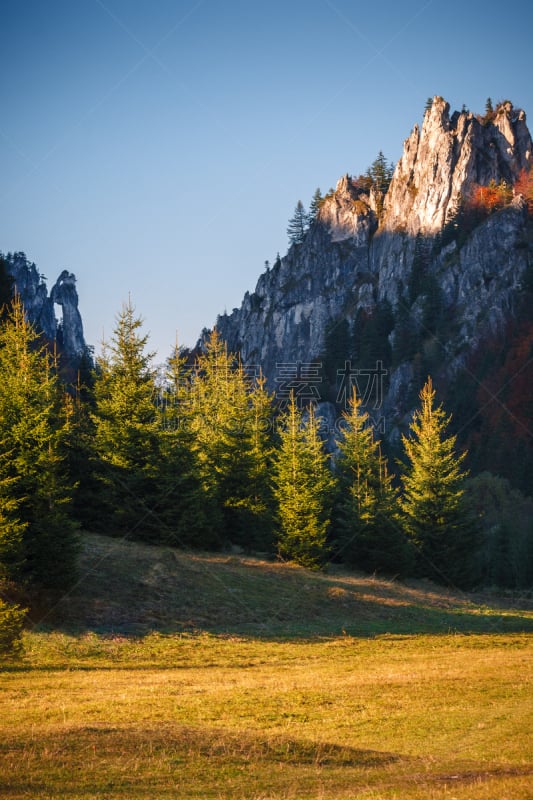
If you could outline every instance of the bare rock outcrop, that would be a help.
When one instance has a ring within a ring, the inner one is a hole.
[[[78,296],[75,286],[76,280],[74,275],[65,270],[61,274],[49,294],[45,277],[38,272],[36,265],[28,260],[22,251],[5,256],[6,266],[14,281],[14,288],[21,297],[27,317],[50,342],[60,340],[64,352],[69,358],[77,359],[86,351],[86,344],[84,339],[82,319],[78,307]],[[61,306],[61,320],[56,319],[55,305]]]
[[[414,125],[384,196],[362,180],[345,175],[323,202],[302,243],[292,245],[286,255],[260,277],[255,292],[247,293],[240,308],[217,319],[217,327],[232,351],[240,351],[245,363],[260,365],[272,391],[276,391],[280,365],[321,362],[328,357],[328,340],[335,340],[336,331],[348,329],[344,358],[354,359],[356,369],[372,366],[356,359],[368,358],[373,349],[356,338],[364,335],[364,324],[385,309],[385,317],[393,317],[385,336],[384,349],[397,354],[388,362],[388,387],[382,403],[392,437],[409,414],[419,367],[402,354],[402,340],[408,331],[418,339],[418,350],[422,363],[428,353],[439,352],[441,361],[436,367],[441,375],[452,376],[484,338],[502,329],[515,310],[523,275],[533,261],[531,216],[523,199],[512,190],[521,172],[533,168],[533,145],[524,112],[507,101],[482,118],[467,111],[450,113],[449,105],[441,97],[435,97],[420,126]],[[476,187],[504,186],[508,197],[503,208],[488,210],[485,216],[460,222],[460,215]],[[446,335],[437,342],[431,313],[438,314]]]
[[[417,124],[405,142],[403,154],[396,167],[385,201],[381,230],[386,231],[404,230],[413,237],[419,232],[430,236],[440,231],[463,198],[468,196],[474,184],[485,186],[492,182],[514,185],[522,169],[529,169],[533,161],[533,145],[526,123],[525,113],[521,110],[515,110],[509,101],[500,105],[492,118],[478,118],[468,111],[456,112],[450,117],[448,103],[440,97],[435,97],[431,108],[426,111],[421,131]]]

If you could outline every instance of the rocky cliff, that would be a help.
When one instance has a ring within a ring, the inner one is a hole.
[[[484,339],[501,330],[515,309],[524,275],[532,261],[531,221],[526,201],[514,187],[533,164],[533,147],[524,112],[505,102],[483,118],[466,111],[452,114],[444,99],[435,96],[421,127],[414,125],[385,194],[363,179],[344,176],[323,202],[302,243],[292,245],[286,255],[259,277],[255,292],[246,294],[240,308],[218,318],[216,326],[232,351],[239,351],[245,363],[260,365],[273,392],[279,390],[283,365],[299,365],[319,364],[314,373],[323,401],[339,401],[339,385],[347,360],[354,376],[372,371],[377,360],[381,360],[386,371],[383,396],[374,404],[387,419],[387,432],[396,436],[416,400],[421,371],[437,372],[449,380]],[[484,189],[497,199],[483,205]]]
[[[14,282],[14,288],[21,297],[28,318],[46,337],[49,341],[58,341],[64,353],[71,359],[79,359],[86,350],[81,316],[78,307],[78,296],[75,286],[76,280],[74,275],[65,270],[60,275],[49,294],[44,276],[40,275],[35,264],[29,261],[23,252],[8,254],[4,259],[5,265]],[[60,307],[60,320],[56,318],[56,306]]]

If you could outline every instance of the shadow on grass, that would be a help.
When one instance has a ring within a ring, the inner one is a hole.
[[[203,759],[225,763],[284,764],[366,768],[381,767],[407,758],[396,754],[350,747],[328,742],[319,742],[281,736],[264,736],[215,728],[187,727],[176,725],[157,728],[132,728],[97,724],[89,726],[78,726],[55,732],[41,733],[29,744],[27,739],[14,737],[0,743],[0,755],[9,754],[15,762],[25,761],[28,768],[33,763],[42,767],[48,762],[52,767],[59,757],[66,769],[86,764],[86,754],[94,748],[109,765],[116,757],[119,761],[125,754],[133,760],[138,758],[159,760],[163,757],[175,766]]]
[[[279,736],[264,736],[211,728],[174,726],[161,726],[157,728],[123,728],[106,725],[78,726],[41,735],[30,742],[14,735],[0,743],[0,760],[10,764],[0,782],[1,796],[64,797],[176,797],[178,788],[186,786],[190,796],[226,797],[228,788],[249,792],[252,785],[258,790],[283,792],[297,784],[300,790],[307,788],[315,795],[317,775],[331,782],[343,792],[363,777],[366,786],[406,789],[413,785],[426,786],[450,782],[454,785],[487,782],[494,778],[528,776],[532,769],[520,767],[491,767],[465,763],[451,773],[442,771],[437,762],[429,770],[427,760],[419,757]]]
[[[141,638],[150,632],[223,634],[270,640],[277,639],[400,634],[489,633],[533,632],[533,604],[525,597],[515,608],[516,599],[453,591],[425,581],[396,582],[350,573],[335,568],[329,573],[314,573],[294,566],[247,557],[192,553],[112,539],[102,536],[86,535],[80,566],[80,578],[76,586],[52,607],[35,619],[37,630],[60,630],[66,633],[91,632]]]

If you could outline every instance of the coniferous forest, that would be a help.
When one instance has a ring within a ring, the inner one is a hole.
[[[155,368],[141,320],[130,301],[118,314],[113,335],[93,364],[88,357],[77,371],[63,369],[59,354],[27,320],[19,296],[5,301],[0,327],[0,562],[6,595],[28,606],[36,597],[53,596],[75,582],[78,535],[84,530],[127,539],[193,549],[258,553],[318,570],[333,562],[366,572],[398,577],[426,577],[445,585],[468,589],[485,584],[524,589],[533,581],[533,541],[529,500],[498,477],[485,473],[471,478],[464,466],[466,452],[459,452],[447,412],[438,401],[430,376],[425,380],[400,458],[389,464],[359,396],[353,394],[328,453],[313,403],[302,408],[293,394],[281,407],[269,393],[262,374],[250,374],[214,330],[194,358],[175,349],[163,375]],[[1,619],[6,641],[15,644],[23,615],[16,604],[3,602]]]

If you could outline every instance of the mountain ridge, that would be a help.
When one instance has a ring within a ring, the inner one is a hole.
[[[244,364],[259,365],[272,391],[279,397],[280,375],[285,365],[293,365],[293,388],[297,395],[303,383],[294,365],[315,363],[321,371],[316,383],[324,416],[331,418],[339,415],[339,385],[346,362],[354,374],[372,371],[381,361],[387,374],[382,395],[367,408],[386,421],[386,437],[397,441],[411,414],[422,382],[430,371],[443,386],[449,385],[485,342],[501,334],[523,306],[524,289],[533,260],[533,240],[530,202],[519,190],[533,165],[533,146],[524,111],[505,101],[481,117],[466,111],[450,113],[449,103],[436,95],[427,111],[421,128],[416,124],[407,139],[386,192],[346,174],[323,200],[301,243],[292,244],[285,256],[259,277],[254,293],[246,293],[240,308],[218,317],[215,326],[232,351],[240,353]]]

